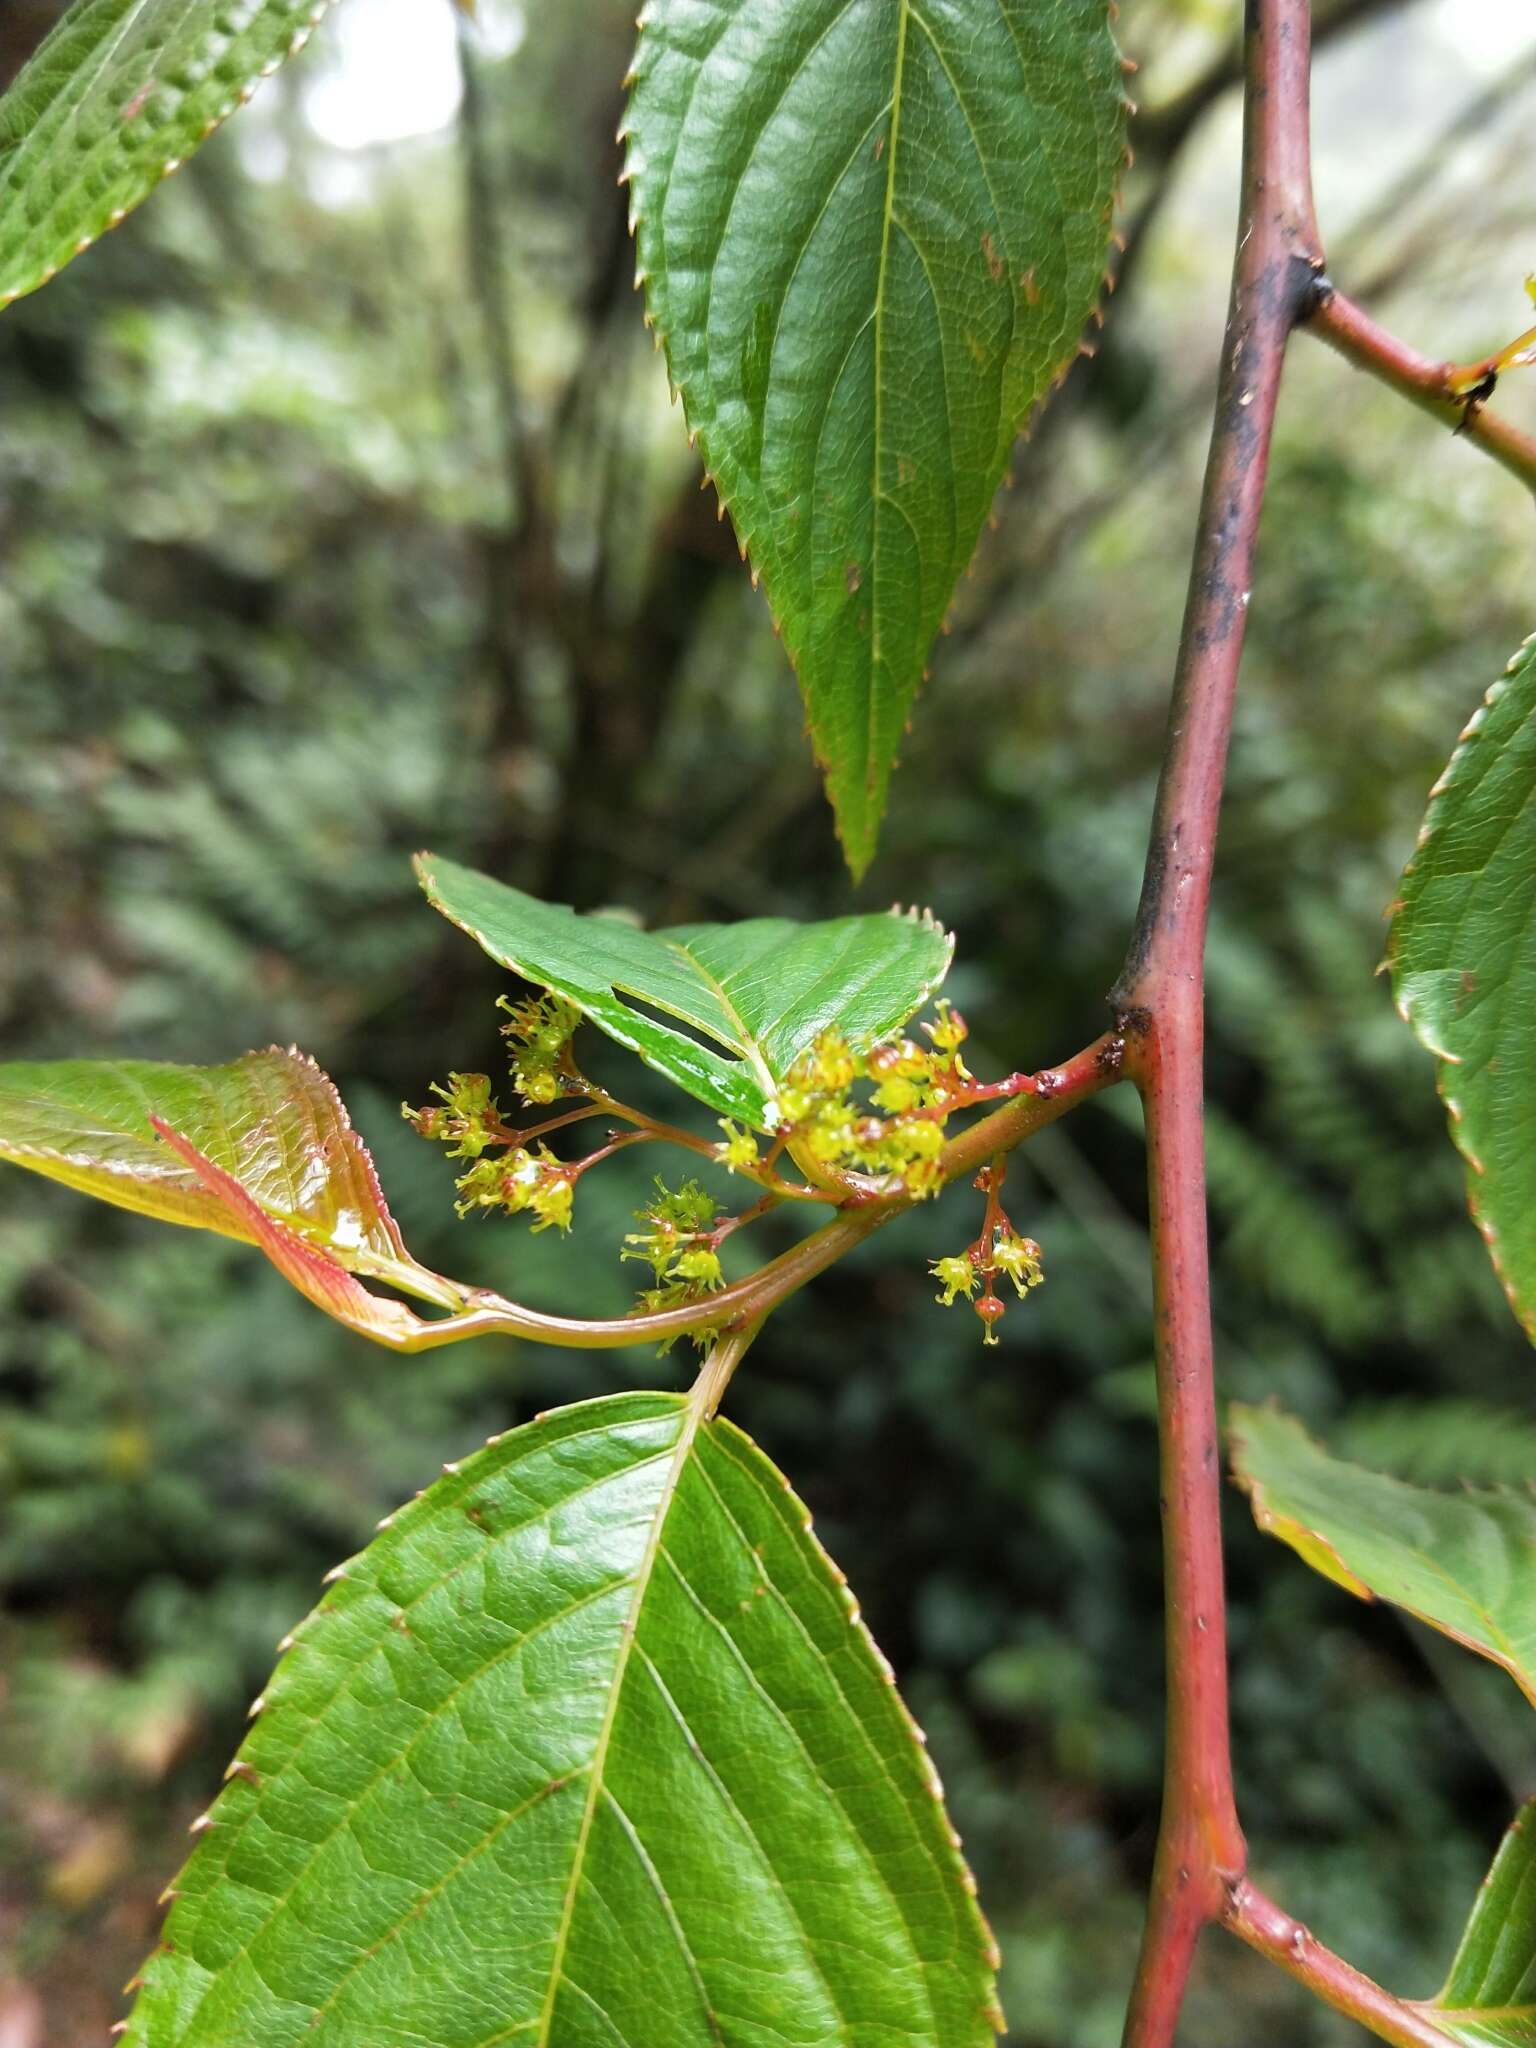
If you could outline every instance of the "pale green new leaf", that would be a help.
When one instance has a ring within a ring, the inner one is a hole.
[[[0,100],[0,305],[39,287],[138,204],[168,172],[175,169],[250,92],[255,82],[300,48],[324,12],[329,0],[76,0]]]
[[[501,964],[570,1000],[607,1033],[700,1101],[761,1131],[775,1128],[775,1089],[796,1060],[824,1031],[835,1028],[860,1050],[908,1020],[943,982],[952,958],[953,939],[928,915],[880,913],[802,925],[783,919],[756,919],[729,925],[689,925],[648,933],[615,916],[578,915],[564,906],[546,904],[485,875],[423,853],[415,864],[430,902]]]
[[[1526,1803],[1509,1828],[1481,1888],[1445,1986],[1423,2010],[1454,2040],[1475,2048],[1536,2048],[1536,1802]]]
[[[157,1136],[150,1119],[163,1120],[218,1166],[237,1177],[261,1206],[327,1249],[368,1251],[387,1261],[405,1254],[368,1155],[330,1081],[313,1061],[295,1050],[272,1047],[221,1066],[181,1066],[144,1060],[23,1062],[0,1065],[0,1155],[88,1194],[166,1221],[213,1230],[251,1243],[251,1232]]]
[[[0,1157],[113,1204],[172,1223],[203,1228],[261,1247],[292,1283],[328,1313],[371,1336],[399,1343],[421,1327],[400,1304],[369,1294],[351,1275],[372,1275],[447,1306],[458,1306],[462,1292],[410,1258],[386,1203],[372,1161],[331,1082],[306,1055],[273,1047],[221,1066],[195,1067],[136,1060],[0,1064]]]
[[[994,2028],[993,1954],[926,1755],[850,1599],[782,1477],[741,1433],[678,1396],[636,1393],[560,1410],[495,1441],[396,1514],[291,1638],[226,1787],[205,1819],[130,2022],[126,2048],[827,2048],[981,2048]]]
[[[1396,1000],[1406,1020],[1440,1061],[1438,1080],[1456,1142],[1467,1160],[1470,1204],[1516,1314],[1529,1335],[1536,1339],[1536,644],[1534,639],[1517,655],[1467,728],[1433,794],[1413,858],[1405,872],[1391,930],[1390,963]]]
[[[1536,1704],[1536,1501],[1529,1494],[1482,1489],[1450,1493],[1410,1485],[1330,1456],[1296,1421],[1273,1408],[1233,1407],[1228,1421],[1235,1479],[1249,1494],[1258,1526],[1291,1545],[1313,1568],[1362,1598],[1387,1600],[1505,1668]]]
[[[1022,419],[1070,363],[1101,284],[1124,145],[1124,91],[1105,0],[646,0],[624,129],[640,278],[693,434],[765,589],[800,681],[847,858],[857,877],[871,861],[892,767],[929,651],[994,499]]]

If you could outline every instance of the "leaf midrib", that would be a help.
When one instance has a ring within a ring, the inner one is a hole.
[[[755,1035],[749,1031],[723,985],[697,958],[687,947],[672,939],[656,934],[660,945],[684,960],[714,996],[731,1026],[737,1034],[735,1050],[739,1050],[749,1065],[765,1097],[772,1098],[776,1091],[776,1084],[763,1059]]]
[[[282,1760],[281,1770],[291,1768],[308,1743],[322,1731],[330,1711],[347,1687],[355,1682],[359,1671],[346,1667],[325,1699],[310,1712],[306,1728]],[[405,1603],[396,1605],[399,1616],[409,1616],[420,1603],[451,1583],[463,1571],[473,1568],[479,1561],[479,1552],[457,1561],[449,1570],[433,1577]],[[248,1956],[255,1941],[273,1925],[292,1900],[292,1886],[272,1902],[259,1927],[247,1936],[232,1961]],[[497,1530],[497,1542],[503,1542],[537,1524],[549,1511],[541,1507],[535,1515]],[[610,1481],[606,1474],[560,1499],[563,1508]],[[226,1862],[251,1816],[247,1814],[238,1821],[225,1851]],[[177,2041],[188,2041],[201,2009],[200,2002],[193,2010]],[[368,1780],[364,1793],[400,1760],[396,1755]],[[604,1435],[606,1424],[562,1440],[568,1445],[579,1443],[584,1435]],[[310,1847],[318,1852],[344,1824],[344,1820]],[[573,1610],[569,1608],[537,1625],[542,1629],[555,1624]],[[588,1599],[601,1598],[623,1579],[599,1587]],[[508,1655],[520,1651],[528,1638],[526,1633],[508,1647]],[[375,1645],[370,1655],[382,1655],[385,1645]],[[630,1469],[631,1475],[651,1460],[645,1460]],[[463,1689],[461,1685],[447,1698],[450,1702]],[[383,1593],[375,1580],[370,1590]]]
[[[877,693],[873,687],[873,668],[883,658],[881,642],[879,552],[883,417],[883,349],[886,289],[895,201],[896,173],[899,153],[907,36],[911,12],[910,0],[900,0],[891,100],[891,119],[881,241],[874,310],[873,421],[870,599],[871,625],[870,650],[872,676],[868,699],[866,734],[866,775],[875,755],[875,729]]]
[[[1510,2020],[1520,2022],[1536,2020],[1536,2003],[1529,2002],[1520,2004],[1495,2007],[1446,2007],[1432,2002],[1419,2008],[1436,2019],[1452,2024],[1462,2023],[1483,2025],[1489,2022]]]
[[[647,1590],[661,1549],[662,1532],[703,1419],[702,1405],[692,1398],[686,1405],[683,1427],[660,1494],[635,1579],[633,1595],[624,1625],[603,1720],[588,1772],[587,1796],[572,1857],[571,1872],[562,1908],[537,2035],[537,2048],[550,2048],[550,2029],[560,1986],[564,1981],[563,1967],[584,1872],[585,1857],[597,1807],[603,1795],[606,1762]]]

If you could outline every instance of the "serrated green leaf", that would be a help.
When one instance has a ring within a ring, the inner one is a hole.
[[[141,202],[161,179],[195,151],[262,77],[302,46],[330,0],[76,0],[0,100],[0,306],[39,287]]]
[[[0,1066],[0,1156],[97,1198],[169,1222],[210,1230],[259,1246],[309,1300],[363,1333],[398,1342],[420,1326],[401,1305],[369,1294],[351,1275],[369,1274],[448,1306],[458,1306],[461,1292],[411,1259],[388,1209],[372,1161],[332,1084],[314,1062],[294,1049],[268,1048],[222,1066],[196,1067],[135,1060],[13,1063]]]
[[[1536,1339],[1536,837],[1536,643],[1534,639],[1517,655],[1467,728],[1433,794],[1413,859],[1405,871],[1391,929],[1389,956],[1395,996],[1405,1019],[1440,1061],[1438,1080],[1455,1141],[1467,1160],[1470,1202],[1512,1306],[1527,1334]]]
[[[625,127],[640,278],[693,434],[765,588],[799,679],[849,864],[858,877],[872,858],[890,774],[930,647],[987,516],[1022,419],[1069,364],[1101,284],[1124,145],[1124,91],[1103,0],[720,0],[646,0]]]
[[[569,2048],[965,2047],[989,2040],[994,2020],[991,1946],[919,1740],[837,1574],[780,1474],[741,1433],[675,1395],[627,1394],[559,1411],[498,1439],[400,1511],[296,1632],[186,1870],[129,2026],[127,2048]]]
[[[797,1058],[822,1032],[835,1027],[861,1049],[905,1022],[941,986],[951,962],[954,940],[927,915],[885,913],[800,925],[783,919],[757,919],[731,925],[689,925],[649,933],[613,916],[585,915],[545,903],[474,871],[423,853],[415,865],[430,902],[500,963],[537,985],[558,991],[608,1034],[704,1104],[765,1132],[775,1127],[774,1090]],[[666,1020],[675,1019],[701,1036],[689,1037]]]
[[[1527,1803],[1509,1827],[1481,1888],[1446,1983],[1434,2001],[1421,2008],[1453,2039],[1475,2048],[1536,2048],[1536,1803]]]
[[[1385,1599],[1503,1667],[1536,1704],[1536,1498],[1492,1489],[1447,1493],[1414,1486],[1330,1456],[1296,1421],[1276,1409],[1234,1406],[1228,1419],[1234,1476],[1248,1492],[1258,1526],[1291,1545],[1315,1569],[1360,1597]]]

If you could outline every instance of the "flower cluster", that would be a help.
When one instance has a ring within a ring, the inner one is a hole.
[[[479,1159],[456,1183],[461,1198],[454,1205],[461,1218],[473,1212],[500,1209],[510,1214],[531,1213],[534,1233],[554,1226],[565,1233],[571,1227],[575,1182],[580,1167],[560,1162],[544,1144],[531,1147],[515,1147],[499,1158]]]
[[[498,999],[498,1007],[507,1013],[508,1021],[500,1027],[511,1048],[514,1086],[525,1102],[536,1106],[553,1103],[562,1092],[562,1078],[573,1077],[567,1050],[582,1015],[575,1005],[551,991],[515,1002],[505,996]]]
[[[447,1084],[431,1084],[441,1102],[418,1109],[402,1104],[402,1115],[421,1136],[445,1143],[448,1157],[473,1162],[456,1182],[459,1198],[454,1206],[461,1217],[494,1209],[533,1215],[533,1230],[571,1228],[575,1179],[580,1169],[559,1161],[545,1145],[525,1146],[503,1122],[489,1077],[476,1073],[450,1073]],[[498,1156],[486,1156],[494,1148],[501,1148]]]
[[[985,1325],[984,1344],[996,1344],[996,1325],[1005,1311],[995,1285],[999,1274],[1011,1281],[1020,1300],[1044,1278],[1039,1244],[1017,1233],[999,1201],[1002,1167],[992,1166],[978,1176],[977,1184],[988,1194],[987,1210],[980,1237],[960,1254],[948,1255],[930,1263],[930,1272],[941,1288],[936,1300],[948,1308],[963,1294]]]
[[[959,1054],[968,1030],[960,1014],[941,1001],[934,1022],[922,1027],[931,1042],[927,1048],[910,1038],[887,1040],[859,1053],[835,1029],[823,1033],[786,1074],[777,1099],[778,1127],[793,1157],[822,1182],[857,1173],[917,1196],[936,1195],[943,1181],[941,1162],[948,1116],[984,1096]],[[716,1156],[733,1167],[751,1163],[735,1127],[727,1126],[727,1140]]]
[[[402,1105],[402,1115],[421,1136],[445,1143],[449,1157],[474,1162],[456,1183],[460,1197],[455,1206],[461,1216],[497,1209],[513,1214],[530,1213],[534,1230],[571,1228],[575,1183],[582,1165],[562,1163],[543,1144],[532,1146],[504,1122],[488,1076],[476,1073],[451,1073],[446,1084],[431,1084],[439,1103],[420,1108]],[[575,1006],[551,992],[516,1001],[498,999],[509,1020],[501,1028],[511,1047],[513,1085],[526,1103],[548,1104],[565,1092],[580,1093],[585,1088],[571,1061],[568,1046],[581,1015]],[[500,1157],[487,1157],[493,1148],[505,1148]]]
[[[500,1115],[489,1077],[476,1073],[450,1073],[446,1085],[431,1083],[431,1092],[439,1097],[441,1106],[431,1105],[418,1109],[403,1103],[401,1114],[422,1137],[446,1143],[449,1158],[479,1159],[492,1145],[502,1141]]]
[[[758,1144],[752,1132],[739,1126],[731,1118],[720,1118],[717,1123],[725,1135],[723,1142],[716,1147],[716,1158],[729,1172],[750,1171],[759,1164],[760,1157]]]
[[[638,1302],[647,1310],[662,1310],[696,1303],[725,1285],[725,1277],[713,1234],[719,1209],[713,1199],[691,1179],[672,1191],[657,1177],[655,1198],[634,1215],[644,1229],[626,1235],[621,1259],[650,1265],[655,1285],[639,1291]],[[712,1329],[690,1332],[696,1344],[713,1338]]]
[[[710,1146],[610,1099],[582,1078],[569,1049],[581,1013],[563,997],[550,992],[501,1002],[515,1088],[525,1103],[549,1104],[576,1096],[578,1104],[522,1130],[505,1123],[487,1075],[455,1072],[431,1090],[437,1102],[401,1112],[418,1132],[469,1164],[457,1181],[459,1214],[527,1214],[535,1231],[571,1229],[576,1184],[582,1173],[623,1146],[659,1139],[706,1151],[720,1167],[756,1179],[766,1192],[739,1215],[722,1216],[715,1200],[692,1179],[673,1190],[658,1178],[653,1199],[635,1213],[640,1228],[626,1234],[620,1257],[650,1267],[651,1285],[639,1291],[639,1307],[657,1313],[705,1304],[726,1285],[719,1249],[726,1236],[790,1196],[839,1202],[935,1195],[945,1181],[945,1127],[952,1113],[1035,1085],[1026,1074],[988,1083],[977,1082],[961,1055],[968,1029],[959,1013],[940,1001],[933,1021],[921,1026],[928,1043],[898,1033],[861,1051],[834,1027],[823,1032],[784,1075],[764,1120],[771,1137],[765,1152],[757,1132],[728,1117],[719,1119],[722,1141]],[[1022,1297],[1042,1279],[1038,1245],[1016,1233],[998,1199],[1003,1169],[997,1162],[976,1180],[989,1198],[981,1234],[963,1253],[934,1261],[931,1268],[946,1307],[963,1295],[985,1324],[988,1344],[1004,1308],[995,1284],[1001,1274]],[[607,1112],[634,1128],[608,1131],[607,1142],[573,1161],[561,1160],[542,1139],[568,1124]],[[774,1166],[782,1151],[796,1162],[809,1187],[781,1179]],[[702,1325],[689,1333],[700,1344],[713,1340],[716,1327]]]

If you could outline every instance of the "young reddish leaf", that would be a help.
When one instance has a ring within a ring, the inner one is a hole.
[[[1274,1408],[1232,1407],[1229,1423],[1233,1476],[1249,1494],[1258,1526],[1289,1544],[1313,1567],[1360,1597],[1385,1599],[1503,1667],[1536,1705],[1536,1499],[1515,1492],[1470,1490],[1453,1494],[1410,1485],[1331,1456],[1293,1419]]]
[[[372,1161],[332,1084],[314,1062],[294,1049],[271,1048],[219,1067],[185,1067],[145,1061],[75,1061],[0,1065],[0,1156],[90,1195],[166,1221],[210,1230],[259,1246],[297,1288],[326,1312],[380,1341],[401,1345],[427,1328],[399,1304],[370,1295],[352,1275],[369,1274],[449,1308],[463,1305],[463,1291],[411,1259],[385,1201]]]
[[[1470,1205],[1515,1313],[1530,1336],[1536,1338],[1536,972],[1536,642],[1535,638],[1517,655],[1470,723],[1433,792],[1414,855],[1404,874],[1391,930],[1389,960],[1396,999],[1403,1016],[1440,1063],[1437,1077],[1455,1141],[1467,1160]]]
[[[346,1267],[289,1224],[264,1210],[234,1175],[215,1164],[159,1116],[151,1116],[151,1125],[174,1153],[187,1164],[229,1218],[244,1225],[250,1237],[297,1290],[318,1307],[350,1327],[382,1341],[405,1341],[420,1327],[419,1319],[397,1302],[369,1294]]]
[[[125,2048],[539,2048],[743,2048],[794,2043],[859,2048],[986,2048],[997,2026],[993,1949],[930,1763],[850,1596],[783,1477],[741,1432],[678,1395],[630,1392],[539,1417],[464,1460],[393,1516],[292,1635],[222,1792],[203,1821],[127,2029]]]
[[[847,859],[857,878],[872,860],[890,775],[930,648],[988,515],[1022,420],[1072,361],[1102,282],[1124,149],[1125,93],[1103,0],[647,0],[624,127],[640,278],[693,434],[765,588],[801,686]]]

